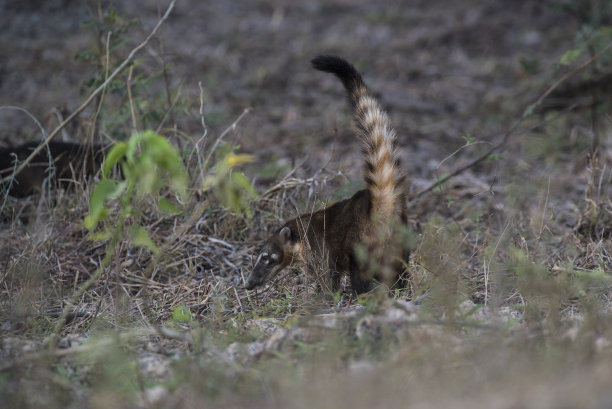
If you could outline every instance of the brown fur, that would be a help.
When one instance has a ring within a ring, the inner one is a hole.
[[[353,291],[360,293],[370,290],[373,277],[394,285],[403,268],[403,263],[408,256],[397,236],[397,226],[405,224],[407,219],[405,199],[404,175],[399,168],[399,159],[396,149],[395,131],[391,128],[387,115],[367,90],[358,72],[347,62],[337,57],[321,56],[313,60],[314,67],[320,70],[333,73],[342,81],[349,94],[358,135],[362,142],[365,161],[365,180],[367,188],[358,192],[350,198],[338,202],[316,212],[301,215],[282,226],[266,241],[246,284],[248,290],[262,284],[284,268],[299,260],[309,263],[312,254],[326,262],[330,270],[333,290],[337,290],[342,274],[349,273]],[[356,250],[358,245],[367,251],[367,259],[361,258]]]
[[[48,145],[49,151],[45,149],[41,150],[26,167],[10,181],[0,186],[0,192],[4,192],[8,187],[10,196],[21,198],[41,191],[44,180],[53,174],[61,186],[66,186],[69,181],[84,175],[92,175],[100,169],[104,156],[104,149],[99,145],[90,146],[71,143],[50,141]],[[30,142],[18,146],[0,149],[0,178],[10,176],[15,168],[15,161],[20,162],[26,159],[39,144],[35,142]],[[53,173],[49,171],[53,169]]]

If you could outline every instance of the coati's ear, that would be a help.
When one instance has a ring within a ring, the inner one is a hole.
[[[291,235],[292,237],[291,231],[289,227],[285,226],[279,232],[279,237],[280,237],[283,244],[289,243],[291,240]]]

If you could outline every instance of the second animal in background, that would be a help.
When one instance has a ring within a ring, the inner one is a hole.
[[[23,170],[1,186],[0,191],[5,192],[8,188],[8,194],[14,197],[20,198],[40,192],[44,182],[52,174],[61,186],[67,186],[70,182],[85,176],[95,174],[100,168],[104,159],[105,149],[100,145],[85,145],[74,143],[50,141],[32,160]],[[18,165],[30,155],[40,143],[34,142],[30,142],[17,146],[0,149],[0,178],[9,177]]]

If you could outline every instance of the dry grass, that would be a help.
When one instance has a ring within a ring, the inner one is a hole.
[[[383,400],[388,407],[410,405],[441,406],[564,407],[567,402],[585,407],[603,408],[611,402],[601,379],[609,379],[611,327],[609,317],[611,291],[612,249],[605,216],[591,216],[595,210],[605,215],[610,203],[605,191],[609,165],[600,159],[587,168],[582,206],[573,208],[573,223],[561,227],[551,204],[557,199],[546,184],[535,206],[516,213],[518,217],[500,224],[475,218],[461,209],[456,213],[420,222],[420,239],[410,264],[412,292],[419,300],[414,321],[396,323],[382,318],[391,307],[388,299],[375,296],[355,299],[347,292],[335,296],[322,292],[324,271],[308,280],[299,269],[288,272],[263,289],[248,293],[241,287],[262,234],[280,221],[277,215],[292,214],[293,203],[306,201],[311,184],[322,180],[285,178],[256,201],[254,219],[226,211],[212,194],[190,203],[190,212],[175,216],[164,215],[151,203],[143,203],[141,223],[163,250],[160,256],[122,241],[111,264],[71,307],[65,301],[100,266],[106,245],[89,240],[81,222],[87,211],[90,186],[81,183],[72,191],[58,191],[56,197],[32,197],[6,206],[2,251],[2,314],[4,393],[18,406],[32,406],[36,401],[14,391],[43,385],[56,391],[47,396],[53,407],[65,404],[75,392],[87,406],[148,407],[155,402],[164,406],[198,407],[203,398],[220,407],[303,407],[335,407],[341,403],[360,408]],[[161,356],[176,355],[177,361],[162,376],[140,370],[150,348]],[[358,304],[364,307],[339,326],[315,323],[321,311],[348,311]],[[68,307],[67,324],[61,329],[59,349],[44,349],[57,318]],[[455,194],[460,202],[463,187],[447,187],[442,201]],[[265,341],[263,353],[246,353],[251,343]],[[111,381],[118,370],[125,374],[132,386]],[[571,396],[565,387],[581,380],[580,394]],[[261,317],[273,317],[272,330],[263,329]],[[163,385],[161,398],[153,395],[151,384]],[[92,351],[104,351],[115,358],[106,362]],[[399,292],[393,298],[405,299],[409,292]],[[82,367],[82,356],[92,363]],[[176,311],[188,311],[182,318]]]

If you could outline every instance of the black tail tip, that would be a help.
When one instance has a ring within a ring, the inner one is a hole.
[[[340,76],[340,73],[350,73],[355,72],[354,67],[344,59],[340,57],[332,55],[320,55],[310,60],[314,68],[321,71],[333,73]]]
[[[362,78],[355,68],[348,62],[341,57],[330,55],[320,55],[311,60],[311,62],[314,68],[321,71],[331,73],[337,76],[343,83],[346,88],[350,91],[355,87],[363,84]]]

